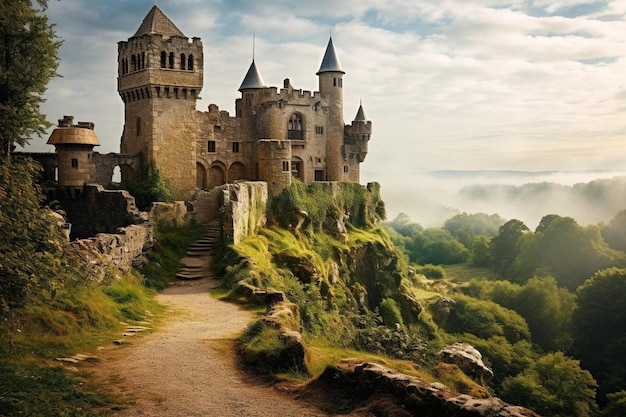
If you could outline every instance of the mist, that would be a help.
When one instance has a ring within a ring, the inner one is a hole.
[[[426,227],[441,226],[445,220],[459,213],[478,213],[497,214],[506,219],[519,219],[533,230],[544,215],[551,214],[574,217],[580,225],[595,224],[609,221],[617,212],[626,208],[626,172],[616,171],[551,171],[537,172],[515,171],[449,171],[426,171],[406,176],[402,179],[382,177],[376,180],[381,183],[383,197],[386,203],[388,220],[392,219],[400,213],[407,213],[412,221]]]

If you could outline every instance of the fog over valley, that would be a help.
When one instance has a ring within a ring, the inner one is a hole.
[[[404,176],[391,178],[383,172],[376,172],[373,180],[381,183],[383,197],[386,203],[388,219],[392,219],[400,213],[408,214],[411,220],[424,226],[441,226],[445,220],[458,213],[478,213],[497,214],[506,219],[519,219],[532,229],[536,227],[542,217],[548,214],[556,214],[573,217],[581,225],[608,222],[617,212],[626,208],[626,171],[545,171],[537,172],[521,171],[442,170],[419,172]]]

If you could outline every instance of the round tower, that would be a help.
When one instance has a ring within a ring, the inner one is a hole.
[[[278,194],[285,188],[291,184],[291,160],[292,156],[291,143],[289,140],[258,140],[258,147],[259,180],[266,182],[268,185],[268,193],[273,196]]]
[[[342,85],[344,72],[342,68],[339,60],[331,37],[329,41],[319,70],[317,74],[319,78],[319,91],[322,97],[328,98],[329,106],[327,128],[328,130],[326,152],[326,176],[328,181],[342,181],[344,178],[344,159],[342,150],[344,131],[343,106],[343,92]]]
[[[92,158],[94,146],[99,146],[100,144],[94,132],[94,124],[90,122],[80,122],[76,125],[73,124],[73,116],[64,116],[64,119],[59,119],[58,126],[52,133],[47,143],[55,146],[57,155],[58,177],[58,185],[66,187],[81,187],[88,183],[93,182],[95,178],[95,165]]]
[[[169,181],[176,198],[188,199],[196,185],[196,140],[197,132],[196,103],[203,85],[203,50],[200,38],[189,39],[155,4],[144,19],[136,33],[126,41],[118,42],[118,91],[125,107],[125,121],[121,141],[121,153],[142,154],[145,174],[150,175],[152,166],[158,169],[163,177]]]

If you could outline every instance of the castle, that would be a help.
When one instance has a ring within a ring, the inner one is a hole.
[[[351,125],[343,125],[343,71],[331,37],[317,75],[319,79],[319,92],[296,90],[286,78],[281,89],[266,86],[253,59],[239,89],[241,97],[236,99],[234,116],[212,104],[203,112],[195,109],[203,84],[203,46],[200,38],[189,39],[155,4],[149,12],[134,35],[118,44],[118,91],[125,107],[125,118],[121,144],[121,154],[140,155],[143,169],[155,166],[164,178],[168,179],[177,198],[188,201],[197,189],[206,189],[240,180],[259,180],[267,182],[270,193],[277,193],[289,184],[293,177],[305,182],[320,181],[360,181],[359,165],[365,158],[372,127],[360,105]],[[130,178],[135,172],[122,165],[122,179]]]

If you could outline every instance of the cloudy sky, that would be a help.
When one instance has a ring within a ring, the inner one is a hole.
[[[158,5],[188,37],[201,36],[204,45],[205,73],[204,87],[198,108],[204,110],[211,102],[232,113],[239,86],[252,59],[252,32],[256,31],[256,63],[267,85],[282,86],[283,78],[289,78],[296,89],[316,90],[319,67],[330,31],[346,74],[344,78],[345,120],[353,120],[361,100],[373,127],[370,152],[362,168],[362,181],[393,179],[428,170],[558,170],[625,169],[626,154],[626,0],[440,0],[318,0],[311,2],[288,0],[158,0]],[[52,123],[65,114],[72,114],[80,121],[94,121],[102,152],[118,151],[123,119],[123,106],[116,91],[117,43],[133,35],[155,0],[50,0],[48,15],[64,40],[59,71],[63,77],[51,81],[44,110]],[[49,149],[35,138],[39,150]]]

